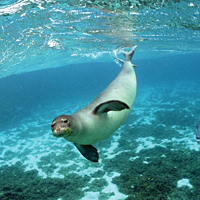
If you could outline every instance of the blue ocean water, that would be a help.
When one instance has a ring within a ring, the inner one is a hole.
[[[25,0],[14,1],[8,0],[0,2],[0,120],[0,199],[57,199],[62,200],[73,199],[90,200],[88,199],[109,200],[135,199],[140,200],[174,199],[193,200],[200,199],[199,184],[199,171],[200,161],[199,156],[200,144],[195,140],[196,125],[200,120],[200,50],[200,32],[199,1],[139,1],[101,1]],[[53,119],[57,116],[63,114],[71,114],[87,105],[102,92],[121,70],[121,66],[114,57],[117,56],[124,60],[121,50],[125,47],[129,51],[134,45],[138,46],[132,60],[138,66],[135,70],[137,78],[137,95],[131,112],[125,123],[109,138],[95,145],[101,158],[98,163],[93,163],[82,157],[73,144],[63,139],[53,137],[50,126]]]

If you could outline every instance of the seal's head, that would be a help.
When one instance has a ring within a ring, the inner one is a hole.
[[[63,137],[68,136],[71,132],[72,130],[70,126],[71,126],[71,116],[67,115],[63,115],[56,117],[53,121],[51,125],[51,129],[53,133],[54,136],[57,137]]]

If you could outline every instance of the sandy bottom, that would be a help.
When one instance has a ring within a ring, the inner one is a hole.
[[[197,84],[186,83],[178,84],[166,85],[151,87],[144,87],[139,90],[133,108],[129,117],[122,127],[115,132],[110,138],[95,145],[99,152],[100,159],[98,163],[93,163],[83,158],[73,144],[61,138],[54,138],[51,133],[50,126],[52,119],[63,112],[63,108],[59,110],[54,110],[46,108],[44,112],[41,108],[28,118],[22,119],[22,123],[17,126],[11,128],[0,132],[0,199],[50,199],[54,200],[77,199],[85,200],[94,199],[104,200],[143,199],[150,199],[154,200],[159,199],[186,199],[195,200],[200,199],[200,174],[199,172],[200,160],[199,154],[200,146],[195,140],[196,124],[200,118],[200,92]],[[65,108],[66,114],[78,110],[84,105],[80,104],[73,109]]]

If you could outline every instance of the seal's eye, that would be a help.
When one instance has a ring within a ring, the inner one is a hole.
[[[51,126],[53,128],[55,124],[56,123],[52,123]]]
[[[64,123],[68,123],[68,120],[66,119],[63,120]]]

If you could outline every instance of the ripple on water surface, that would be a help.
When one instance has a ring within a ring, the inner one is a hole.
[[[78,63],[96,61],[109,61],[113,60],[113,51],[120,47],[138,45],[137,52],[135,58],[157,57],[168,54],[173,54],[189,52],[199,52],[199,42],[200,34],[198,30],[200,29],[199,5],[198,1],[163,1],[154,1],[154,5],[148,1],[122,1],[76,1],[50,1],[34,0],[30,1],[26,0],[13,1],[6,1],[8,5],[0,6],[0,22],[1,36],[0,43],[2,48],[0,50],[1,77],[13,74],[47,68],[63,66],[70,63]]]

